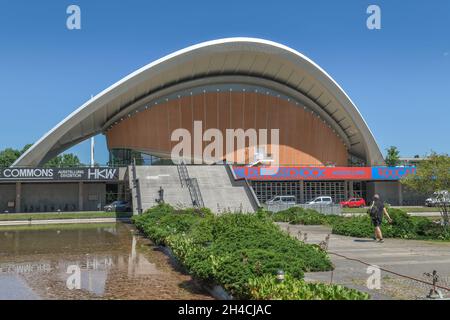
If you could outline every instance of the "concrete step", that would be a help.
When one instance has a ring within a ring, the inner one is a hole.
[[[236,182],[229,174],[226,166],[220,165],[213,166],[203,165],[187,167],[190,178],[196,178],[198,182],[199,187],[205,206],[214,212],[219,213],[226,211],[239,212],[254,212],[254,208],[248,191],[242,182]],[[159,197],[158,192],[161,186],[164,190],[164,198],[165,202],[177,207],[192,207],[192,201],[188,188],[182,186],[178,172],[177,166],[138,166],[136,169],[136,174],[139,181],[142,207],[143,211],[156,205],[156,201]],[[130,166],[130,185],[133,192],[133,208],[137,213],[137,199],[136,190],[133,186],[133,175]]]

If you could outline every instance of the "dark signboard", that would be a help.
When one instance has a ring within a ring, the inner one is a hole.
[[[119,168],[97,167],[93,167],[91,168],[10,168],[0,169],[0,181],[61,181],[65,180],[70,181],[114,181],[119,179]]]

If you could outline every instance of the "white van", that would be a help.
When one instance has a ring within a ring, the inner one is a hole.
[[[271,205],[276,204],[280,204],[295,205],[296,203],[296,197],[294,196],[275,196],[275,197],[267,202],[267,204]]]
[[[332,205],[333,203],[333,201],[331,197],[329,196],[319,196],[321,197],[317,197],[313,200],[307,203],[307,204],[312,205]]]

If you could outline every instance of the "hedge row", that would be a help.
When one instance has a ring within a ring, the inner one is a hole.
[[[356,237],[369,238],[373,236],[374,230],[369,215],[346,217],[330,215],[324,215],[310,209],[306,210],[298,207],[294,207],[289,209],[275,213],[267,213],[274,221],[281,222],[288,222],[293,224],[318,225],[330,225],[332,228],[332,233],[337,234]],[[414,217],[399,209],[391,208],[387,209],[393,221],[391,225],[383,218],[382,231],[384,237],[389,238],[415,239],[428,240],[450,240],[450,232],[448,228],[445,228],[438,223],[426,217]]]
[[[167,205],[160,205],[149,210],[144,214],[134,218],[135,225],[156,243],[170,247],[177,258],[191,274],[203,280],[221,285],[234,297],[249,299],[321,299],[327,297],[338,299],[368,299],[367,295],[344,287],[313,284],[307,284],[302,280],[304,272],[331,270],[333,267],[326,253],[316,245],[307,245],[284,232],[265,214],[237,214],[229,213],[216,216],[207,210],[177,210]],[[276,273],[282,269],[286,275],[286,280],[281,283],[273,283]],[[303,294],[292,295],[287,294],[294,287]]]

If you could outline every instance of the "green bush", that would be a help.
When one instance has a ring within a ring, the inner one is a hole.
[[[315,225],[331,224],[341,217],[334,215],[327,215],[321,214],[316,211],[312,209],[306,209],[299,207],[291,207],[291,208],[271,214],[272,221],[281,222],[288,222],[292,224]]]
[[[163,204],[149,209],[145,214],[138,216],[132,218],[137,227],[149,235],[151,235],[152,240],[157,244],[161,244],[165,245],[167,237],[173,234],[182,234],[189,233],[192,227],[201,222],[201,217],[210,218],[213,216],[211,212],[203,209],[199,210],[190,209],[188,210],[176,210],[169,205]]]
[[[348,217],[344,217],[333,215],[323,215],[314,210],[297,207],[293,207],[276,213],[263,213],[268,217],[277,222],[288,222],[292,224],[313,225],[328,225],[332,227],[332,233],[348,236],[367,238],[374,236],[374,228],[369,215]],[[382,228],[383,236],[387,238],[417,239],[440,240],[450,240],[450,230],[444,228],[430,219],[425,217],[412,217],[402,210],[394,208],[386,208],[393,221],[391,225],[383,218]]]
[[[248,284],[252,299],[265,300],[269,299],[274,300],[357,300],[365,300],[369,299],[369,295],[365,293],[338,285],[330,285],[319,283],[308,283],[301,279],[296,278],[286,274],[284,282],[278,282],[274,276],[268,275],[250,279]]]
[[[151,209],[142,215],[134,218],[135,225],[157,243],[169,246],[179,261],[194,275],[202,279],[211,281],[221,285],[231,294],[240,298],[251,298],[248,283],[249,278],[273,275],[280,269],[291,275],[295,279],[302,279],[304,272],[331,270],[333,267],[325,251],[314,245],[308,245],[299,241],[280,229],[266,213],[260,211],[256,214],[223,214],[219,216],[215,216],[206,211],[190,210],[176,210],[166,205],[161,205]]]
[[[393,221],[391,225],[384,218],[381,228],[383,233],[383,237],[390,238],[415,239],[444,240],[450,240],[450,233],[441,226],[435,223],[431,220],[425,217],[414,217],[410,216],[405,212],[399,209],[389,208],[388,210],[389,214]],[[354,217],[344,218],[335,221],[332,225],[332,233],[342,235],[366,238],[373,237],[374,233],[374,229],[369,215],[368,215]]]

